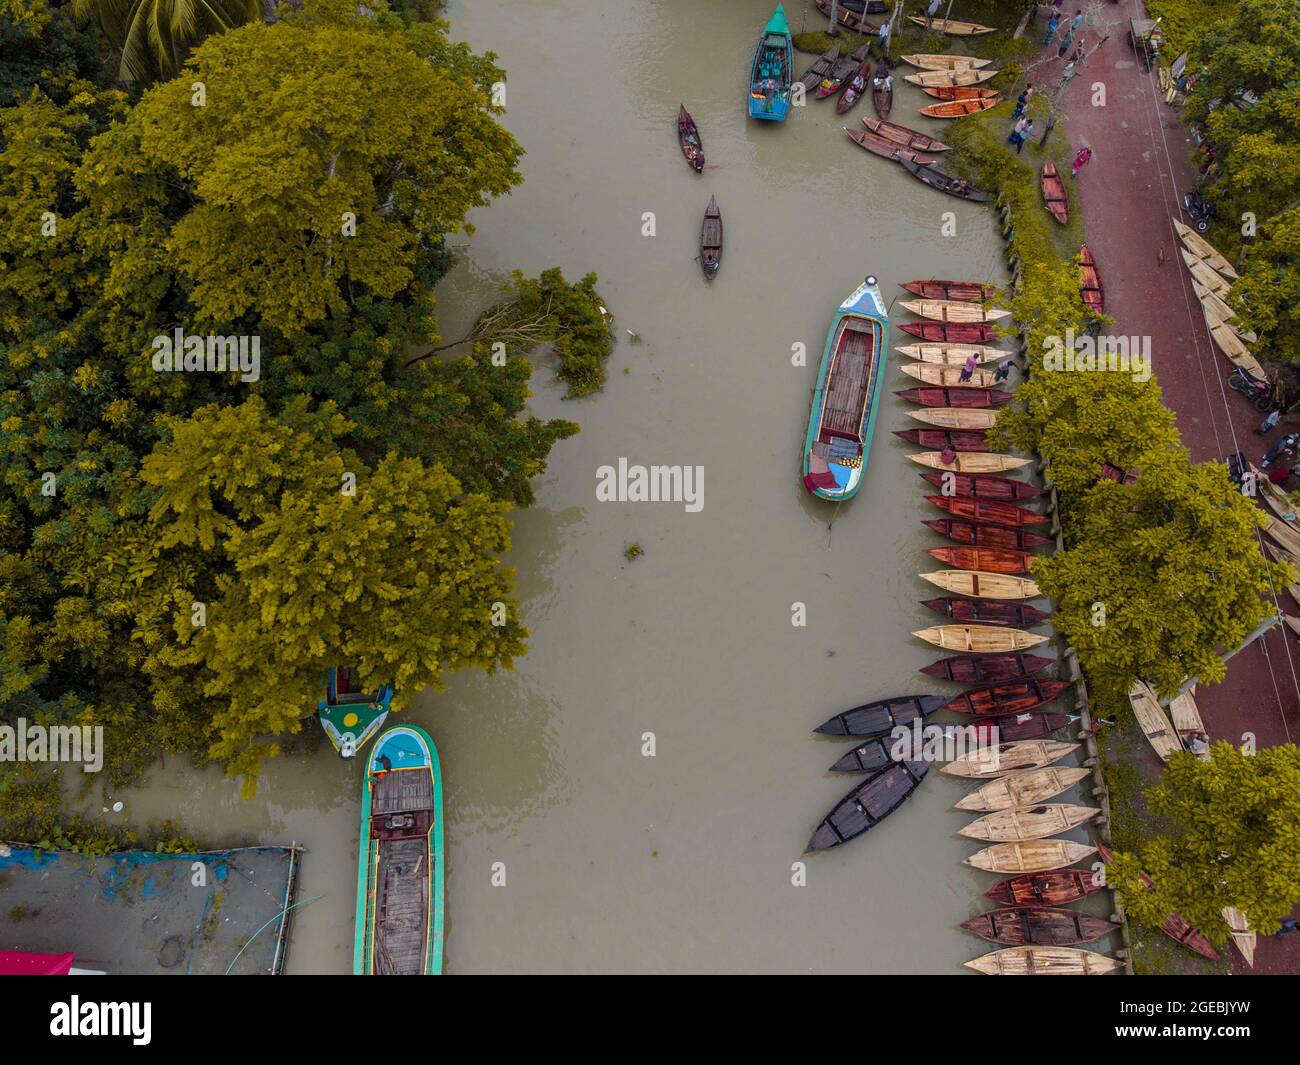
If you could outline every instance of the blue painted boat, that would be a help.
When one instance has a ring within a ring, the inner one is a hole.
[[[764,31],[756,49],[751,69],[748,99],[748,113],[751,118],[780,122],[787,118],[790,106],[793,59],[793,47],[788,22],[782,5],[778,4]]]
[[[813,398],[802,463],[803,483],[810,493],[826,500],[845,500],[855,495],[864,473],[875,424],[888,342],[888,313],[874,276],[870,277],[841,304],[834,317],[828,334]]]
[[[383,685],[377,693],[369,694],[364,692],[354,678],[352,670],[346,667],[335,667],[327,672],[325,698],[318,702],[317,716],[329,740],[341,757],[350,759],[379,731],[388,714],[394,691],[393,685]]]

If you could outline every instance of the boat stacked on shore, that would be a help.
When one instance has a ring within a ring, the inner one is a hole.
[[[1232,363],[1260,379],[1266,379],[1266,372],[1250,351],[1248,344],[1258,341],[1257,334],[1240,328],[1236,320],[1236,313],[1226,300],[1238,275],[1231,263],[1193,229],[1175,218],[1173,224],[1182,243],[1180,254],[1191,276],[1193,289],[1200,303],[1207,329],[1214,343]]]

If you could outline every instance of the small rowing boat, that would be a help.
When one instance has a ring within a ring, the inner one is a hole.
[[[1030,711],[1057,698],[1070,687],[1070,682],[1028,679],[1001,682],[966,691],[945,703],[941,708],[952,712],[983,717],[995,717]]]
[[[1223,298],[1231,291],[1231,283],[1190,250],[1186,248],[1180,249],[1182,258],[1195,279],[1211,292]]]
[[[924,70],[915,74],[906,75],[905,80],[917,86],[942,87],[961,87],[978,85],[992,78],[1001,71],[995,69],[989,70],[969,69],[949,70]]]
[[[1080,268],[1081,298],[1095,315],[1102,315],[1104,306],[1104,290],[1095,259],[1085,242],[1080,248],[1079,256]]]
[[[924,423],[946,429],[987,430],[996,423],[997,411],[989,409],[964,409],[949,407],[940,407],[908,412],[909,416]],[[981,446],[973,450],[984,452],[989,451],[984,440]]]
[[[1021,527],[1009,527],[944,518],[922,521],[925,526],[957,543],[978,547],[991,547],[1026,550],[1051,544],[1053,539],[1029,532]]]
[[[962,860],[964,864],[990,872],[1023,873],[1042,872],[1065,868],[1098,852],[1095,846],[1070,841],[1046,839],[1030,841],[993,844]]]
[[[993,299],[997,292],[996,286],[976,282],[930,279],[932,280],[917,280],[901,283],[900,287],[924,299],[966,302],[983,302]]]
[[[1052,872],[1017,875],[1001,882],[984,893],[986,898],[998,903],[1015,906],[1048,904],[1059,905],[1081,900],[1102,889],[1104,883],[1100,877],[1088,870],[1062,870]]]
[[[837,21],[848,29],[876,37],[879,28],[864,17],[864,11],[861,5],[848,6],[843,2],[839,2],[837,13]],[[829,17],[832,10],[832,0],[816,0],[816,5],[823,14]]]
[[[951,99],[944,102],[920,107],[920,113],[928,117],[939,119],[955,119],[990,109],[1000,103],[1000,96],[996,94],[990,96],[971,97]],[[930,87],[925,90],[929,93],[937,93],[945,90],[941,87]],[[957,92],[964,91],[958,87],[951,90]]]
[[[1050,740],[1034,740],[1005,743],[981,748],[968,752],[940,768],[942,773],[961,778],[987,780],[994,785],[1006,777],[1038,771],[1078,749],[1081,744]],[[963,807],[959,801],[958,809],[983,809],[979,806]],[[989,793],[992,798],[1002,794],[995,790]],[[977,788],[967,799],[980,792],[983,788]],[[1073,773],[1080,770],[1049,770]]]
[[[965,684],[981,684],[1030,676],[1056,664],[1055,660],[1031,654],[1014,653],[967,656],[961,655],[942,658],[923,668],[919,671],[933,677]]]
[[[1189,745],[1195,736],[1208,736],[1193,694],[1189,691],[1177,696],[1169,702],[1169,716],[1174,728],[1184,745]],[[1194,752],[1199,757],[1205,760],[1211,759],[1208,749]]]
[[[920,475],[923,480],[954,495],[978,499],[1003,501],[1032,498],[1043,495],[1047,490],[1027,482],[1008,477],[977,475],[954,475],[942,473],[925,473]],[[1024,523],[1017,519],[1013,519],[1016,524]]]
[[[1211,268],[1230,279],[1236,279],[1239,275],[1230,262],[1193,229],[1175,218],[1173,224],[1185,247],[1207,263]]]
[[[970,452],[988,452],[990,447],[983,431],[968,431],[928,429],[893,430],[896,436],[913,445],[928,449],[943,450],[947,448]]]
[[[974,522],[1014,527],[1047,524],[1050,519],[1014,502],[995,499],[977,498],[959,495],[941,496],[926,496],[927,501],[958,518]]]
[[[966,967],[988,975],[1055,975],[1078,976],[1104,975],[1123,969],[1123,963],[1106,955],[1071,947],[1043,946],[1017,946],[995,951],[964,963]]]
[[[1015,628],[1025,628],[1043,624],[1050,615],[1036,608],[1014,602],[990,601],[956,597],[942,597],[924,601],[920,604],[956,623],[994,625]]]
[[[909,15],[909,20],[918,25],[925,27],[927,31],[955,36],[975,36],[995,32],[994,28],[963,20],[949,19],[930,19],[924,16]]]
[[[888,119],[892,106],[893,95],[892,82],[892,77],[886,64],[882,61],[877,66],[873,80],[873,106],[879,119],[884,120]]]
[[[828,770],[834,772],[863,772],[874,773],[896,760],[891,751],[892,739],[871,739],[857,746],[837,760]]]
[[[973,100],[993,100],[995,104],[1001,100],[1001,94],[991,88],[975,86],[922,86],[922,92],[934,98],[947,102]]]
[[[921,783],[929,769],[927,762],[894,762],[848,793],[822,820],[808,842],[805,852],[814,852],[840,845],[867,832],[900,806]]]
[[[1069,804],[1044,803],[1032,806],[1002,810],[986,814],[959,830],[960,835],[986,842],[1008,842],[1040,840],[1074,828],[1092,819],[1100,813],[1100,809]]]
[[[863,45],[846,56],[837,60],[828,74],[819,82],[814,95],[816,99],[825,99],[839,92],[844,83],[865,63],[870,62],[868,45]]]
[[[990,197],[963,178],[948,174],[926,165],[903,159],[901,164],[919,180],[938,190],[959,198],[978,203],[989,202]],[[959,336],[945,337],[931,337],[916,333],[924,339],[940,339],[961,341],[969,338]],[[981,336],[978,341],[988,340],[990,336]]]
[[[1161,926],[1162,931],[1181,945],[1211,960],[1217,960],[1219,955],[1207,937],[1184,918],[1181,914],[1174,913],[1166,917]],[[1104,844],[1097,849],[1103,862],[1109,863],[1115,855]],[[1141,871],[1140,878],[1147,890],[1154,890],[1155,884],[1147,873]]]
[[[903,331],[922,340],[936,343],[953,344],[984,344],[990,340],[996,339],[998,327],[990,323],[961,323],[926,321],[903,323],[900,327]],[[905,158],[899,161],[906,167],[910,163]]]
[[[957,452],[952,462],[943,461],[942,452],[924,452],[907,456],[910,460],[935,469],[967,473],[989,473],[1010,471],[1026,465],[1031,460],[1000,453],[971,453]]]
[[[1011,311],[974,302],[927,299],[903,301],[901,305],[911,313],[937,321],[966,323],[975,322],[990,322],[1010,317]]]
[[[885,140],[890,141],[899,146],[918,153],[940,153],[950,150],[950,146],[931,136],[885,120],[864,117],[862,121],[868,130]],[[936,298],[949,298],[944,295]]]
[[[942,364],[936,365],[918,363],[900,365],[902,372],[926,384],[948,387],[993,387],[997,383],[994,372],[990,370],[974,370],[966,380],[962,380],[963,366]]]
[[[819,57],[797,81],[802,84],[806,92],[813,92],[822,81],[830,75],[835,63],[839,59],[841,50],[840,45],[834,45]]]
[[[782,4],[778,3],[758,42],[751,65],[750,86],[747,96],[748,113],[751,118],[782,122],[788,117],[790,105],[793,59],[792,40],[787,19]]]
[[[1047,208],[1057,222],[1063,224],[1068,223],[1068,202],[1063,182],[1052,159],[1047,157],[1043,164],[1041,174],[1041,185],[1044,202]]]
[[[946,650],[970,653],[1005,653],[1025,650],[1046,642],[1049,637],[1017,629],[982,625],[943,625],[913,631],[912,635]]]
[[[723,226],[715,197],[711,196],[702,223],[700,242],[700,263],[706,281],[713,281],[719,268],[723,245]]]
[[[1092,770],[1086,768],[1054,767],[1048,766],[1006,773],[975,788],[955,804],[956,809],[971,812],[991,812],[1031,806],[1061,794],[1089,776]]]
[[[952,54],[906,54],[901,56],[902,60],[911,66],[926,70],[953,70],[976,69],[988,66],[992,61],[991,59]]]
[[[836,114],[845,114],[856,104],[865,92],[871,76],[872,62],[869,55],[843,84],[836,106]]]
[[[946,700],[942,696],[924,695],[912,695],[874,701],[832,717],[813,730],[824,735],[875,737],[888,735],[895,727],[909,726],[915,721],[920,721],[941,707]]]
[[[926,549],[926,553],[937,561],[959,569],[1018,575],[1029,573],[1033,555],[1025,551],[967,546],[946,546]]]
[[[1167,761],[1175,753],[1183,749],[1182,744],[1153,690],[1143,680],[1135,680],[1128,693],[1134,714],[1141,729],[1162,761]]]
[[[985,742],[994,743],[1041,739],[1051,735],[1080,720],[1079,716],[1050,713],[1027,712],[1017,715],[995,719],[968,726],[981,730],[988,730]]]
[[[916,386],[902,390],[897,390],[895,394],[905,400],[922,406],[955,408],[965,410],[1002,407],[1013,399],[1010,392],[996,388],[925,386]]]
[[[1042,593],[1035,583],[1027,578],[982,572],[959,570],[942,570],[918,575],[945,590],[961,596],[1012,600],[1039,598]]]
[[[679,105],[677,124],[679,143],[682,152],[687,161],[696,172],[702,172],[705,164],[705,157],[699,132],[696,124],[683,105]]]
[[[979,344],[928,342],[901,346],[896,349],[899,353],[926,363],[955,366],[963,366],[968,357],[975,356],[978,365],[1012,357],[1011,353],[995,347]]]
[[[887,159],[899,162],[905,157],[923,163],[933,162],[932,157],[920,154],[876,135],[866,130],[861,131],[844,128],[847,135],[857,144],[864,149]]]

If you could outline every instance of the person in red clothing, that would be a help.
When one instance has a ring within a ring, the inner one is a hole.
[[[1091,149],[1086,146],[1080,148],[1073,160],[1072,169],[1072,176],[1076,178],[1078,173],[1082,168],[1090,159],[1092,155]]]

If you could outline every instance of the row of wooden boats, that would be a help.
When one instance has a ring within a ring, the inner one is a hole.
[[[837,0],[834,9],[831,0],[815,0],[817,8],[828,18],[835,9],[837,21],[847,29],[876,36],[879,26],[866,18],[866,14],[886,14],[889,10],[888,6],[878,0]],[[928,19],[923,16],[908,16],[910,21],[926,28],[931,32],[960,37],[975,36],[994,32],[994,28],[963,20],[953,19]]]
[[[1260,379],[1266,379],[1266,372],[1247,346],[1258,341],[1255,332],[1243,328],[1227,299],[1238,274],[1230,262],[1192,228],[1175,218],[1173,224],[1181,242],[1180,253],[1192,277],[1193,289],[1200,303],[1207,329],[1214,343],[1230,361]]]

